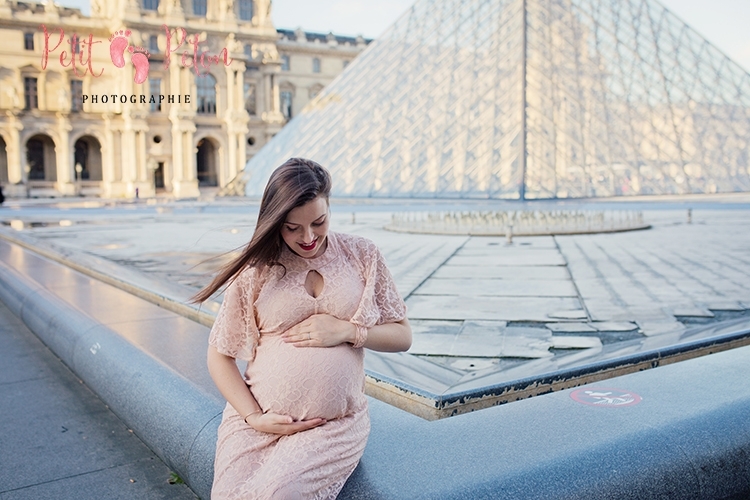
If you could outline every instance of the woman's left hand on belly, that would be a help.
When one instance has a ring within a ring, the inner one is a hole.
[[[348,342],[354,342],[356,334],[356,329],[355,325],[347,321],[341,320],[330,315],[326,314],[315,314],[302,321],[287,331],[282,336],[284,342],[290,343],[297,347],[333,347]]]
[[[291,416],[277,414],[270,412],[258,412],[248,415],[249,420],[246,419],[246,423],[258,431],[274,434],[291,435],[300,432],[325,424],[326,420],[323,418],[315,418],[295,421]]]

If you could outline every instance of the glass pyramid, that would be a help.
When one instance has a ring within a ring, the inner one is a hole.
[[[750,191],[750,75],[654,0],[419,0],[251,160],[237,180],[248,196],[260,196],[271,171],[292,155],[314,159],[332,171],[335,195],[359,197],[485,198],[526,198],[604,197],[626,195]]]

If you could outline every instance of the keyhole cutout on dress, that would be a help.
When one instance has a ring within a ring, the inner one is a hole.
[[[305,288],[307,293],[314,298],[317,298],[323,290],[324,282],[323,278],[321,274],[315,270],[310,270],[306,277],[305,284]]]

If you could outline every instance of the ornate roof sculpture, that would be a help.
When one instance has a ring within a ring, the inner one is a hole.
[[[419,0],[248,163],[240,179],[248,196],[259,196],[271,171],[292,155],[312,158],[332,170],[336,195],[361,197],[492,198],[552,198],[750,191],[750,75],[654,0]]]

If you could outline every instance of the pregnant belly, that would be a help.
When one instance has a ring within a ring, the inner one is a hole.
[[[262,339],[256,351],[255,359],[248,365],[247,378],[254,396],[263,410],[291,416],[296,420],[320,417],[329,420],[343,417],[356,411],[365,403],[363,388],[364,383],[363,354],[361,349],[354,349],[345,344],[330,348],[295,347],[282,341],[280,336],[270,336]]]

